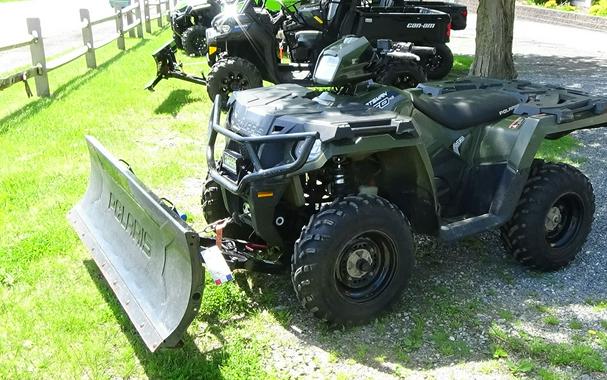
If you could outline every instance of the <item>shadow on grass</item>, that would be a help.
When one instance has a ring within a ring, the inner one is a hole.
[[[173,349],[161,349],[152,354],[146,347],[100,271],[93,260],[84,260],[84,265],[94,283],[106,302],[110,307],[123,332],[133,349],[147,376],[152,379],[173,378],[223,379],[220,368],[228,359],[228,353],[222,348],[214,349],[204,353],[200,351],[191,336],[184,334],[182,345]],[[213,329],[212,333],[220,334],[219,329]],[[218,335],[218,339],[224,343],[225,339]]]
[[[90,70],[80,76],[74,78],[61,85],[55,89],[51,88],[53,94],[48,98],[39,98],[32,102],[4,117],[0,119],[0,134],[5,134],[10,130],[11,126],[15,126],[51,105],[56,100],[69,95],[87,83],[101,73],[105,71],[125,54],[139,49],[152,40],[141,40],[126,51],[121,51],[106,61],[99,65],[96,69]]]
[[[191,97],[191,90],[177,89],[179,90],[173,90],[169,95],[154,111],[155,114],[169,114],[175,117],[183,107],[188,104],[202,100],[197,97]]]

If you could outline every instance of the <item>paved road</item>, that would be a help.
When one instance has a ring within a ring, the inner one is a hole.
[[[607,93],[607,37],[607,33],[583,29],[578,29],[564,26],[541,23],[521,19],[517,19],[515,23],[513,49],[515,56],[516,67],[519,73],[519,78],[563,85],[583,89],[589,91]],[[468,28],[463,31],[456,31],[452,33],[452,41],[450,45],[453,51],[458,54],[474,54],[475,47],[474,43],[476,19],[476,14],[470,14],[468,20]]]
[[[28,0],[4,3],[0,3],[0,45],[27,35],[26,18],[31,17],[39,17],[41,21],[42,32],[47,56],[55,56],[65,51],[82,45],[81,29],[79,9],[84,8],[89,9],[93,20],[112,14],[112,10],[107,0]],[[9,71],[17,67],[28,65],[30,61],[29,48],[28,47],[0,53],[0,73]],[[94,38],[98,41],[112,34],[115,30],[115,25],[110,22],[94,27]]]

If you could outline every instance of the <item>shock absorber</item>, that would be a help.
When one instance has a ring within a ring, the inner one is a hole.
[[[351,177],[349,172],[350,164],[349,160],[341,156],[337,156],[332,159],[334,164],[332,172],[333,178],[331,189],[331,193],[335,196],[341,196],[346,195],[350,193],[350,179]]]

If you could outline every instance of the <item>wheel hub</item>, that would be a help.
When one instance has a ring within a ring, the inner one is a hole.
[[[545,229],[547,232],[551,232],[557,229],[559,225],[562,221],[562,213],[560,208],[556,206],[552,206],[554,207],[551,207],[546,216],[545,221]]]
[[[360,248],[350,253],[347,259],[346,264],[346,269],[347,273],[350,277],[358,279],[363,277],[371,271],[373,266],[373,260],[370,251],[364,248]]]
[[[234,74],[233,72],[229,72],[222,80],[222,92],[226,93],[231,93],[231,92],[243,90],[248,88],[249,83],[246,77],[245,77],[240,73]]]

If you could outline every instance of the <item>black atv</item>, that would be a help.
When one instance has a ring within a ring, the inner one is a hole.
[[[181,2],[176,5],[176,9],[171,16],[171,26],[173,33],[174,43],[178,49],[183,49],[188,55],[199,56],[207,54],[206,29],[211,26],[211,20],[221,12],[222,8],[220,0],[190,0]]]

